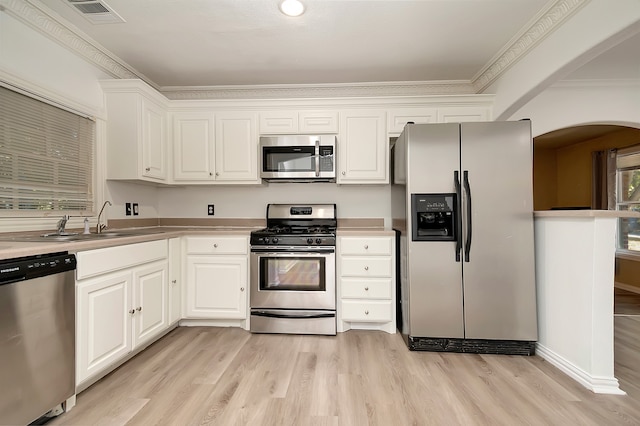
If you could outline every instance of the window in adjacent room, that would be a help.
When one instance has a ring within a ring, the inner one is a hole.
[[[94,203],[93,188],[95,132],[95,122],[91,119],[0,86],[0,214],[36,216],[43,212],[67,212],[71,214],[86,214],[92,212]]]
[[[640,145],[636,145],[631,147],[618,150],[616,160],[616,173],[617,177],[616,200],[616,204],[617,210],[633,211],[640,212]],[[640,252],[640,220],[636,218],[619,218],[618,248],[623,250],[636,251]]]

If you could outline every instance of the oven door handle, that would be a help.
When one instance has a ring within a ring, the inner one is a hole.
[[[295,247],[296,248],[288,247],[280,247],[276,248],[272,247],[251,247],[250,252],[262,255],[267,255],[280,256],[285,255],[292,256],[326,254],[331,254],[335,252],[335,248],[331,247],[324,248],[316,247],[305,249],[307,248]]]
[[[328,318],[335,317],[335,312],[331,312],[321,313],[317,312],[303,313],[292,313],[288,314],[284,313],[278,313],[267,311],[251,311],[251,316],[257,316],[273,318],[280,318],[303,319]]]

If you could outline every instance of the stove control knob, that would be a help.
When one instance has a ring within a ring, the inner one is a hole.
[[[313,244],[313,239],[311,238],[307,238],[307,240],[306,240],[308,244]]]
[[[321,244],[322,241],[321,238],[317,238],[316,241],[317,244]]]
[[[275,238],[272,238],[272,243],[276,244],[278,242],[278,238],[277,237],[273,237]]]

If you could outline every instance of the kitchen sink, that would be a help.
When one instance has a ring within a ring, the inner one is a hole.
[[[55,233],[39,235],[29,235],[5,237],[0,236],[0,241],[33,242],[64,242],[83,241],[135,236],[142,235],[147,235],[161,232],[163,231],[141,231],[108,231],[100,233],[80,234],[82,233],[74,234],[70,233],[62,234]]]

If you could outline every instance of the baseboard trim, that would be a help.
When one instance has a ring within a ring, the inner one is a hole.
[[[614,282],[614,287],[620,289],[634,293],[639,294],[640,294],[640,287],[624,283],[616,282]]]
[[[583,386],[595,393],[602,394],[625,395],[627,394],[619,388],[618,380],[614,377],[604,377],[592,376],[588,373],[541,344],[537,342],[536,349],[536,354],[550,363],[575,380]]]

